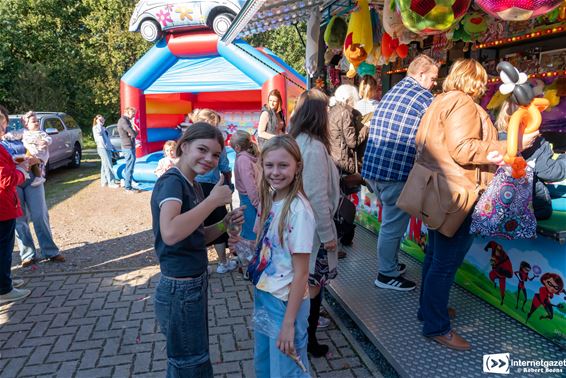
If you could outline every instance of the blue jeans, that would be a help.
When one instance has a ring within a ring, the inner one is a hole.
[[[281,352],[276,346],[276,342],[280,328],[286,311],[287,303],[275,297],[269,293],[254,288],[254,296],[255,310],[262,310],[266,311],[277,326],[277,330],[272,330],[277,336],[271,337],[254,329],[255,344],[254,357],[255,370],[257,378],[282,377],[310,377],[307,350],[308,334],[307,336],[308,320],[310,308],[310,298],[304,299],[300,306],[296,316],[295,325],[295,348],[297,353],[307,370],[307,372],[303,372],[291,358]]]
[[[123,171],[124,185],[124,189],[132,189],[132,178],[135,166],[136,157],[135,146],[130,149],[123,149],[123,154],[125,158],[125,166]]]
[[[37,237],[41,252],[44,258],[50,258],[59,254],[59,249],[53,240],[49,220],[49,216],[45,196],[44,184],[34,187],[30,186],[31,180],[28,179],[22,186],[18,186],[17,190],[19,198],[24,214],[16,220],[16,238],[20,252],[21,261],[36,259],[36,250],[29,226],[29,221],[33,221],[34,230]]]
[[[244,222],[242,228],[241,237],[247,240],[256,240],[256,234],[253,230],[255,222],[257,215],[257,211],[251,202],[248,196],[244,194],[239,194],[240,202],[240,206],[246,205],[246,209],[244,211]]]
[[[382,220],[378,237],[377,247],[378,261],[378,272],[383,275],[390,277],[395,277],[399,276],[398,265],[398,253],[402,239],[407,229],[410,219],[410,215],[399,209],[396,205],[397,200],[404,186],[405,182],[369,181],[382,204]]]
[[[115,178],[114,174],[112,170],[112,156],[110,151],[104,148],[97,148],[97,151],[101,159],[101,185],[104,186],[104,185],[111,184],[115,182]]]
[[[469,233],[471,221],[471,213],[453,237],[449,238],[434,230],[428,230],[428,241],[422,271],[422,279],[419,303],[420,307],[417,316],[423,322],[423,335],[429,337],[447,334],[451,329],[450,321],[447,310],[450,290],[453,284],[456,272],[462,263],[466,254],[472,245],[474,236]]]
[[[179,280],[161,276],[156,292],[154,303],[156,318],[160,326],[161,331],[166,337],[168,364],[166,378],[172,378],[193,377],[198,378],[213,377],[213,372],[209,354],[208,309],[207,292],[208,282],[207,271],[199,277],[192,279]]]
[[[0,221],[0,295],[9,293],[12,289],[11,271],[12,255],[14,246],[15,226],[15,218],[10,220]]]

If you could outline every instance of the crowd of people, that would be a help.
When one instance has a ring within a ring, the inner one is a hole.
[[[439,172],[458,172],[459,178],[485,189],[498,165],[502,164],[506,146],[485,111],[477,103],[487,85],[487,72],[475,59],[460,59],[451,66],[440,95],[433,96],[440,64],[422,54],[411,62],[406,76],[378,101],[376,79],[364,76],[359,89],[347,84],[338,87],[332,99],[316,88],[301,93],[288,122],[285,118],[279,91],[271,91],[258,121],[257,146],[248,132],[236,131],[229,142],[235,151],[235,186],[240,198],[240,208],[232,209],[232,175],[227,159],[224,138],[218,127],[222,119],[214,110],[200,109],[191,114],[192,124],[177,141],[167,142],[156,173],[159,177],[151,196],[152,225],[161,274],[155,297],[156,318],[167,340],[168,376],[214,376],[209,354],[207,293],[209,272],[206,247],[213,245],[219,257],[218,274],[236,269],[236,261],[228,259],[228,249],[244,241],[252,245],[254,252],[245,273],[254,286],[254,319],[264,313],[271,327],[255,323],[255,369],[258,377],[278,376],[309,377],[308,355],[323,357],[329,348],[317,340],[316,332],[321,323],[320,310],[325,286],[339,273],[339,259],[347,256],[341,246],[352,244],[354,229],[339,233],[334,220],[342,196],[358,191],[363,184],[376,194],[382,208],[382,221],[377,243],[377,275],[373,284],[380,289],[410,291],[418,285],[402,276],[408,267],[399,261],[398,250],[411,217],[396,205],[415,161]],[[35,260],[35,248],[24,244],[30,241],[26,209],[30,210],[43,255],[55,261],[63,261],[50,235],[42,183],[32,187],[29,168],[42,160],[35,156],[16,162],[4,148],[0,148],[0,206],[7,206],[0,221],[1,253],[0,300],[15,300],[30,294],[10,278],[9,266],[16,233],[23,262]],[[422,335],[454,350],[470,350],[470,344],[453,330],[450,320],[457,312],[448,306],[450,289],[471,243],[470,214],[450,237],[437,230],[429,230],[416,318],[422,322]],[[128,107],[118,124],[126,159],[125,190],[132,190],[131,177],[135,160],[135,130],[130,123],[137,111]],[[111,169],[111,150],[102,115],[95,118],[93,128],[101,161],[101,185],[118,185]],[[537,132],[524,135],[520,147],[534,156],[546,155],[547,144]],[[551,167],[552,177],[566,176],[566,159]],[[0,113],[0,138],[4,133],[7,117]],[[503,132],[508,118],[499,117],[498,128]],[[453,181],[455,194],[459,182]]]

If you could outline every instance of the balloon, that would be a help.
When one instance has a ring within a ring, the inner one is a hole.
[[[545,110],[549,105],[549,101],[544,98],[534,98],[528,106],[520,106],[518,110],[513,113],[509,122],[507,133],[507,151],[504,157],[504,161],[512,167],[512,176],[519,179],[525,175],[526,162],[523,157],[517,156],[518,150],[518,143],[525,133],[529,134],[539,129],[542,119],[541,112]]]
[[[487,13],[497,18],[508,21],[522,21],[537,17],[550,12],[562,4],[564,0],[476,0],[476,4]]]

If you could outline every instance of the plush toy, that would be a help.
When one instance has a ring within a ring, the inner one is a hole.
[[[485,14],[481,12],[473,11],[467,13],[461,21],[456,30],[454,31],[452,39],[455,41],[462,41],[466,43],[463,51],[468,51],[469,47],[469,43],[474,42],[481,38],[483,33],[485,33],[488,27]]]
[[[344,42],[344,54],[349,61],[356,67],[364,61],[373,48],[373,40],[371,19],[370,14],[368,0],[357,0],[357,8],[350,16],[346,38]]]
[[[413,33],[404,26],[400,14],[396,12],[394,0],[385,0],[383,10],[383,22],[382,22],[384,31],[388,33],[392,38],[398,38],[401,44],[408,44],[413,41],[420,41],[424,38],[417,34]]]
[[[491,19],[488,25],[488,29],[484,34],[482,38],[479,39],[480,42],[485,42],[492,41],[500,39],[504,36],[505,30],[505,22],[501,20],[497,19]]]
[[[387,33],[383,33],[382,40],[381,48],[382,52],[382,55],[386,62],[390,61],[394,53],[401,58],[405,58],[408,54],[408,45],[404,44],[400,44],[399,39],[397,38],[393,38]]]
[[[410,30],[421,35],[432,35],[441,33],[446,31],[458,22],[466,13],[471,3],[471,0],[394,0],[400,13],[404,25]]]
[[[555,80],[553,83],[549,85],[544,88],[544,98],[548,100],[549,102],[549,108],[546,110],[549,110],[554,107],[556,107],[560,102],[560,98],[557,94],[558,92],[557,87],[557,83]]]
[[[476,4],[487,13],[495,17],[508,21],[522,21],[537,17],[544,14],[548,13],[562,4],[564,0],[476,0]]]
[[[367,61],[360,64],[357,69],[357,74],[361,77],[365,76],[366,75],[374,76],[376,72],[376,66],[372,64],[369,64]]]
[[[347,33],[348,25],[344,19],[337,16],[331,18],[328,24],[324,34],[324,40],[327,46],[334,49],[338,48],[342,48]]]

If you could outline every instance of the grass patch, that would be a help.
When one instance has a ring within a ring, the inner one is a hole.
[[[83,157],[80,168],[71,168],[63,167],[49,172],[45,186],[45,193],[47,205],[50,208],[59,203],[72,196],[91,183],[99,178],[100,174],[100,160],[96,151],[86,150],[83,153]]]

